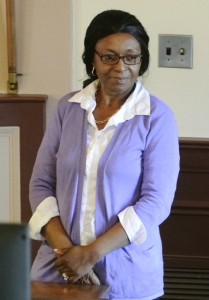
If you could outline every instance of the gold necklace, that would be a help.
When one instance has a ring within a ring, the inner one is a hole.
[[[120,109],[121,108],[118,109],[110,116],[103,120],[95,120],[95,123],[98,124],[98,125],[107,123],[111,117],[117,113]]]

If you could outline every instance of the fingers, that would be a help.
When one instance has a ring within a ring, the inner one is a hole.
[[[89,272],[81,277],[79,277],[75,274],[74,274],[67,272],[63,272],[62,275],[63,279],[67,282],[65,283],[73,283],[77,282],[81,284],[86,284],[99,285],[101,284],[99,279],[95,273],[94,272],[92,268]]]
[[[63,249],[54,249],[54,251],[58,259],[57,259],[55,263],[55,265],[58,270],[62,276],[65,281],[67,282],[72,281],[72,275],[70,276],[69,274],[73,271],[69,270],[69,269],[66,264],[65,261],[61,260],[59,260],[59,257],[60,258],[64,255],[69,251],[69,248],[65,248]]]
[[[96,274],[94,272],[92,268],[87,274],[83,276],[83,279],[84,283],[89,284],[96,285],[100,285],[100,281]]]
[[[54,249],[55,253],[56,253],[57,259],[55,262],[55,266],[60,273],[67,282],[75,282],[89,272],[93,266],[92,265],[90,260],[89,262],[89,257],[88,252],[87,252],[85,247],[78,246],[74,246],[69,249]],[[91,284],[99,284],[98,280],[97,280],[96,276],[92,275],[88,279],[89,275],[85,276],[87,277],[85,281],[89,282]]]
[[[79,279],[78,280],[77,282],[81,284],[86,284],[97,285],[101,285],[100,281],[96,274],[94,272],[92,268],[88,273],[84,275]]]
[[[54,251],[58,259],[55,264],[56,267],[62,276],[64,280],[68,283],[72,283],[76,282],[79,278],[72,270],[71,271],[67,265],[67,261],[66,263],[65,260],[59,260],[59,258],[60,258],[66,254],[67,254],[70,248],[63,248],[61,249],[54,249]]]
[[[62,276],[63,278],[66,282],[67,283],[74,283],[78,280],[79,280],[76,275],[68,275],[68,274],[64,272],[63,274],[62,272]]]
[[[95,274],[93,270],[92,269],[89,273],[89,277],[91,284],[96,285],[100,285],[100,281],[96,274]]]

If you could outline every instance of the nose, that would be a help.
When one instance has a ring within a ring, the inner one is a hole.
[[[120,57],[118,62],[119,63],[115,64],[115,69],[121,71],[122,69],[122,71],[127,69],[127,66],[124,62],[122,58],[123,57]]]

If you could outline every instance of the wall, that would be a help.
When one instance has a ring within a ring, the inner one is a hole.
[[[153,93],[160,97],[171,106],[175,113],[179,127],[180,137],[209,137],[209,124],[208,120],[209,114],[209,90],[208,86],[209,70],[209,61],[208,57],[209,41],[209,36],[207,33],[209,22],[208,18],[209,4],[209,0],[175,0],[129,0],[125,1],[115,0],[107,0],[102,2],[95,0],[76,0],[77,7],[76,12],[77,17],[75,25],[76,35],[80,38],[75,40],[76,65],[78,66],[76,77],[74,80],[74,85],[79,86],[80,82],[84,76],[83,67],[80,62],[83,46],[83,39],[87,25],[94,16],[102,10],[114,8],[119,9],[126,10],[136,15],[141,21],[147,30],[150,37],[150,44],[151,62],[149,72],[143,79],[145,86]],[[158,34],[186,34],[193,35],[194,43],[194,55],[193,60],[194,64],[193,69],[185,69],[163,68],[158,68]]]
[[[73,88],[71,85],[72,63],[72,0],[15,0],[16,8],[16,29],[17,51],[17,71],[24,75],[18,78],[19,94],[46,94],[50,97],[47,103],[47,114],[48,120],[59,98]],[[7,79],[6,70],[0,79],[0,93],[6,93],[6,87],[5,83]],[[0,18],[5,11],[5,0],[0,0]],[[0,67],[4,60],[4,68],[6,59],[5,52],[0,54]],[[4,39],[2,31],[5,30],[0,30],[0,36]]]
[[[85,75],[81,59],[83,48],[83,40],[86,28],[92,18],[99,12],[105,9],[117,8],[126,10],[136,15],[142,22],[146,28],[151,39],[150,46],[151,62],[149,71],[142,80],[149,91],[157,95],[170,105],[174,111],[179,125],[179,136],[184,137],[209,137],[209,124],[208,120],[209,102],[209,91],[208,87],[209,69],[208,48],[209,50],[208,20],[209,0],[128,0],[124,1],[114,0],[99,1],[95,0],[16,0],[16,7],[18,66],[18,72],[24,74],[19,80],[19,93],[42,93],[50,95],[47,104],[47,115],[49,119],[58,99],[67,92],[81,87]],[[158,68],[158,33],[181,34],[192,34],[194,39],[194,69],[178,69]],[[5,93],[5,46],[2,51],[0,61],[0,92]],[[0,0],[0,17],[2,21],[3,14],[4,0]],[[5,25],[0,30],[0,44],[5,35]]]

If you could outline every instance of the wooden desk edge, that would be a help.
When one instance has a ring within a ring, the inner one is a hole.
[[[91,300],[100,299],[109,299],[110,287],[106,286],[98,285],[93,285],[67,284],[50,283],[42,282],[32,282],[31,284],[31,288],[32,300],[40,300],[44,299],[53,300],[60,300],[65,299],[74,300],[78,299],[83,300],[84,298],[87,299]]]

